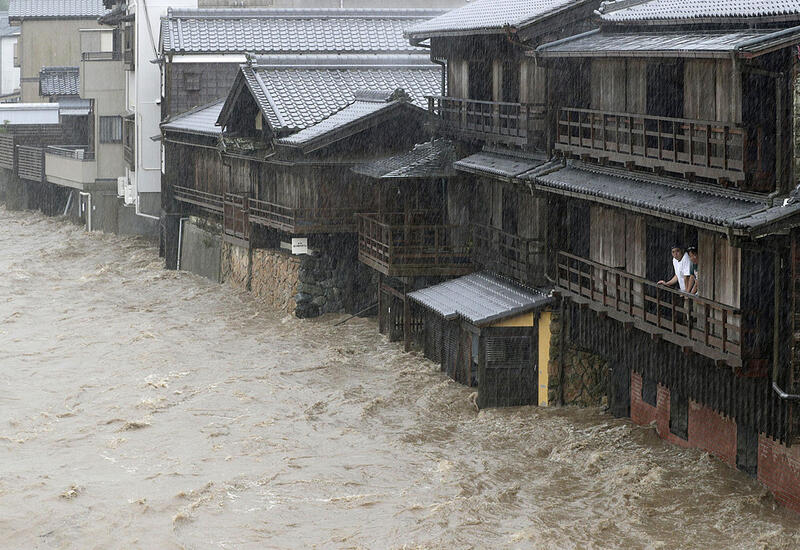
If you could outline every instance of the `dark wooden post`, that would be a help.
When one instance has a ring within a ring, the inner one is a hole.
[[[407,286],[404,282],[403,287],[403,322],[404,344],[404,349],[406,352],[410,351],[411,323],[410,314],[410,306],[407,294],[408,290]]]

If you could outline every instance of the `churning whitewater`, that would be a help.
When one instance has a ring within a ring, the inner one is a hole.
[[[185,273],[165,271],[153,245],[140,239],[85,233],[82,228],[35,213],[8,212],[0,207],[0,465],[0,546],[8,548],[542,548],[788,548],[800,545],[800,518],[778,506],[758,483],[700,451],[679,449],[662,442],[652,430],[611,418],[599,410],[519,408],[476,412],[470,401],[471,390],[448,380],[433,363],[379,336],[373,319],[357,319],[336,328],[337,315],[304,322],[269,310],[248,295]]]

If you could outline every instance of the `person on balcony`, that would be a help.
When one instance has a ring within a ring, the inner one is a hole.
[[[672,247],[671,252],[673,259],[674,276],[667,281],[663,280],[659,280],[657,284],[671,287],[678,283],[679,287],[682,292],[686,292],[689,287],[690,273],[691,262],[688,255],[680,245],[676,245]]]
[[[698,282],[698,249],[694,246],[689,246],[686,251],[690,261],[690,277],[688,285],[688,292],[691,294],[698,294],[699,289]]]

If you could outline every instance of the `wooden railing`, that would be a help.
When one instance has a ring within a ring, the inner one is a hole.
[[[741,314],[737,308],[666,287],[618,269],[563,252],[558,252],[557,285],[562,292],[583,298],[601,307],[602,311],[616,314],[623,320],[632,322],[639,327],[679,343],[689,345],[697,352],[715,359],[723,359],[735,366],[740,366],[742,361],[741,334]]]
[[[195,205],[213,213],[222,214],[224,201],[222,195],[196,190],[192,188],[174,185],[172,188],[174,198],[179,201]]]
[[[472,257],[475,264],[483,268],[525,283],[534,284],[539,284],[538,278],[543,277],[545,264],[545,243],[540,240],[523,238],[513,234],[507,233],[493,227],[473,223],[473,242]]]
[[[560,108],[555,149],[579,155],[585,154],[618,162],[630,162],[645,167],[664,170],[742,184],[748,174],[756,175],[758,180],[763,180],[762,167],[764,159],[762,148],[763,135],[761,127],[747,128],[732,123],[664,117],[573,108]]]
[[[224,201],[223,224],[225,233],[245,240],[249,239],[250,229],[248,211],[249,203],[247,194],[238,194],[226,193],[224,197]]]
[[[45,162],[44,155],[45,147],[17,145],[17,175],[21,178],[37,182],[42,182],[45,178]]]
[[[10,170],[15,170],[15,147],[14,136],[9,134],[0,134],[0,167]]]
[[[473,271],[468,247],[466,243],[468,235],[462,234],[460,239],[457,232],[464,232],[464,226],[446,225],[441,223],[441,214],[430,211],[417,211],[406,213],[367,213],[358,215],[358,248],[360,261],[389,276],[456,275]],[[459,239],[465,243],[459,244]]]
[[[271,202],[249,198],[249,219],[253,222],[293,234],[335,233],[356,232],[355,208],[309,208],[291,207]]]
[[[537,139],[541,141],[540,145],[544,145],[545,115],[547,109],[544,105],[534,104],[497,102],[438,96],[427,96],[429,110],[441,120],[443,130],[461,137],[471,137],[482,141],[502,143],[521,146],[527,145]]]

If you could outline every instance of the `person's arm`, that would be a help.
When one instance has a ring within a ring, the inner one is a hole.
[[[675,285],[678,281],[678,276],[674,275],[669,281],[659,280],[657,284],[660,285],[668,286],[670,287]]]
[[[695,276],[694,275],[690,275],[688,279],[686,289],[687,287],[687,292],[691,294],[697,294],[698,290],[697,280]]]

